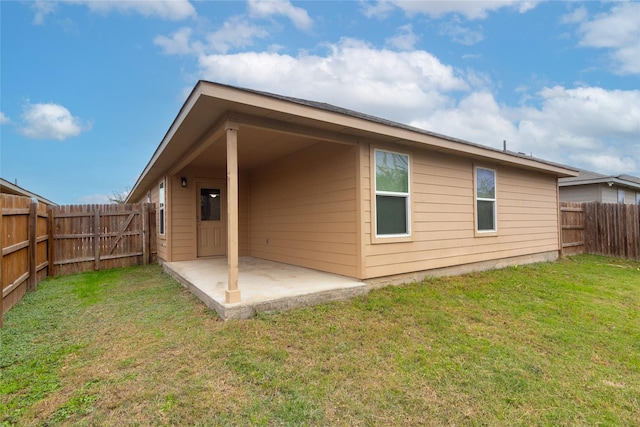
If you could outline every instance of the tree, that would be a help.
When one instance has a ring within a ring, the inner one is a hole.
[[[112,192],[112,195],[107,198],[113,203],[120,204],[124,204],[130,192],[130,188],[126,188],[125,190]]]

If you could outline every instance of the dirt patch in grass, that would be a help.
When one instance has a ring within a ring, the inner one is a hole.
[[[47,280],[8,313],[1,331],[0,424],[5,425],[528,425],[640,425],[640,263],[584,255],[562,261],[441,279],[377,290],[364,297],[281,313],[260,315],[248,321],[220,322],[216,315],[155,266],[83,274]]]

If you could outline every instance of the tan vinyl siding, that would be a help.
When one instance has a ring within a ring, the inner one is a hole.
[[[356,169],[356,156],[357,148],[353,146],[322,143],[254,171],[251,178],[250,215],[250,252],[252,256],[352,276],[357,276]]]
[[[560,187],[560,201],[565,202],[579,202],[596,201],[600,201],[600,186],[597,184],[593,184],[589,185],[569,186]]]
[[[183,261],[197,258],[195,241],[196,237],[196,202],[195,185],[194,181],[188,179],[188,186],[185,188],[181,187],[180,180],[182,175],[170,177],[173,189],[170,204],[172,222],[168,227],[172,240],[171,244],[172,250],[172,261]]]
[[[599,184],[601,195],[601,203],[618,203],[618,188],[615,186],[611,186],[611,187],[606,184]]]
[[[489,163],[475,163],[471,160],[441,153],[406,149],[413,159],[412,187],[413,231],[410,242],[398,243],[373,243],[371,232],[372,205],[369,189],[364,188],[362,194],[368,199],[363,201],[363,221],[368,224],[363,229],[364,278],[370,278],[510,257],[558,250],[558,211],[556,190],[557,182],[555,177]],[[475,237],[474,208],[474,177],[473,172],[475,165],[496,170],[497,206],[497,235]],[[371,184],[370,175],[363,177],[363,185],[368,188]],[[369,150],[362,150],[363,155],[369,156]],[[363,164],[368,164],[368,160],[363,160]]]

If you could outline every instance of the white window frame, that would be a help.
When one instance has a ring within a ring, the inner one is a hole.
[[[625,204],[625,196],[626,198],[625,190],[622,188],[618,188],[617,191],[617,203],[621,204]]]
[[[497,176],[497,171],[494,169],[482,166],[475,166],[474,169],[474,210],[475,216],[474,214],[475,230],[476,236],[490,236],[497,235],[498,229],[498,224],[497,217],[498,219],[497,198],[498,193]],[[478,197],[478,170],[480,169],[492,172],[494,177],[494,198],[484,198]],[[494,229],[480,230],[479,227],[480,224],[479,217],[478,201],[493,202],[493,221]]]
[[[159,184],[158,202],[159,208],[158,207],[159,217],[159,224],[158,229],[160,235],[166,235],[166,211],[165,207],[166,201],[166,189],[165,180],[161,180]]]
[[[373,188],[372,194],[373,196],[373,231],[376,239],[383,239],[388,242],[389,240],[400,241],[405,241],[411,237],[412,230],[411,211],[411,156],[407,153],[398,152],[386,149],[374,148],[372,151],[372,162]],[[378,191],[377,186],[377,152],[383,152],[403,156],[407,158],[407,192]],[[390,234],[378,234],[377,214],[378,210],[377,201],[377,196],[397,197],[401,197],[405,199],[406,223],[406,233]]]

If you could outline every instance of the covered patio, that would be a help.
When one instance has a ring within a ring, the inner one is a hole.
[[[250,257],[239,257],[238,289],[242,292],[242,301],[230,303],[226,302],[226,294],[228,283],[228,261],[226,257],[219,257],[194,260],[163,263],[164,270],[191,291],[210,308],[215,310],[223,320],[249,318],[260,312],[278,311],[349,298],[354,296],[366,294],[370,288],[366,283],[352,278],[291,265]]]

